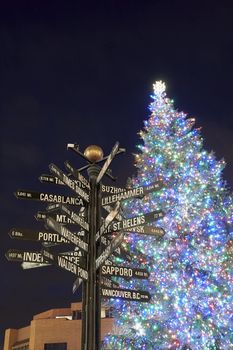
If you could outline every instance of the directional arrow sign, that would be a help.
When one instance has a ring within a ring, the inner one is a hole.
[[[44,202],[65,204],[76,205],[80,205],[84,206],[82,198],[66,196],[62,195],[51,194],[43,192],[36,192],[24,190],[18,190],[15,194],[18,199],[23,199],[36,200]]]
[[[144,291],[127,289],[121,289],[105,288],[101,288],[101,293],[102,297],[107,297],[119,299],[122,299],[130,301],[147,302],[149,301],[151,297],[149,293]]]
[[[124,232],[120,232],[111,242],[103,251],[100,255],[96,260],[96,269],[98,269],[112,253],[122,242],[124,238]]]
[[[102,183],[101,187],[102,193],[109,193],[114,194],[124,192],[128,191],[127,190],[126,188],[121,188],[112,186],[104,185]]]
[[[82,258],[82,255],[80,251],[74,251],[72,252],[65,252],[58,254],[63,257],[64,257],[69,260],[77,264],[77,265],[84,266],[85,264]],[[26,262],[22,262],[21,267],[24,269],[30,269],[34,268],[45,267],[51,265],[50,263],[44,263]],[[35,253],[38,254],[42,254],[40,253]],[[34,252],[30,252],[31,254]]]
[[[63,237],[80,248],[82,250],[86,252],[88,252],[88,244],[82,240],[76,235],[65,227],[56,222],[52,217],[48,216],[45,221],[47,225],[47,226],[51,228],[58,233]]]
[[[39,180],[43,183],[53,184],[63,186],[67,185],[56,176],[51,175],[47,174],[42,174],[39,178]],[[114,194],[122,192],[125,192],[129,189],[124,188],[121,188],[113,186],[103,185],[102,183],[101,187],[102,193],[109,193]],[[72,180],[76,183],[75,184],[81,188],[87,188],[87,186],[86,186],[79,180]],[[88,188],[89,189],[89,186]]]
[[[75,224],[75,222],[70,219],[67,215],[59,214],[54,215],[51,213],[46,212],[38,211],[36,215],[35,216],[37,220],[45,220],[48,216],[49,215],[54,218],[54,220],[62,224]]]
[[[43,183],[48,183],[53,184],[60,185],[64,186],[65,184],[61,180],[54,176],[46,174],[42,174],[39,178],[39,180]]]
[[[53,233],[41,231],[35,231],[28,229],[27,229],[14,228],[10,230],[9,234],[11,238],[23,240],[42,241],[42,242],[57,243],[57,244],[64,243],[71,243],[63,237],[56,233]]]
[[[161,237],[165,235],[165,230],[159,227],[154,227],[150,226],[140,225],[141,226],[137,226],[131,229],[126,229],[127,232],[131,232],[141,234],[149,235],[153,235],[159,237]]]
[[[97,230],[96,237],[96,242],[99,239],[106,230],[107,228],[114,219],[118,213],[120,208],[120,202],[117,202],[116,206],[108,215],[105,219],[104,222],[98,231]]]
[[[43,250],[42,253],[45,258],[46,259],[51,262],[62,268],[67,271],[71,272],[77,276],[85,280],[89,279],[88,278],[88,272],[80,266],[75,263],[69,259],[68,259],[65,257],[58,255],[53,254],[47,251],[48,250]]]
[[[75,293],[81,284],[82,283],[82,279],[78,277],[73,284],[72,290],[73,294]]]
[[[63,182],[57,177],[52,175],[46,174],[42,174],[39,178],[39,180],[43,183],[53,184],[61,186],[65,186],[66,184]],[[77,180],[73,180],[77,186],[79,186],[81,188],[86,188],[86,187],[81,181]]]
[[[48,261],[44,259],[43,255],[41,253],[37,252],[26,251],[22,251],[14,249],[9,249],[5,255],[7,259],[7,260],[11,261],[24,262],[28,262],[41,263],[46,264]]]
[[[112,279],[109,279],[105,277],[102,277],[101,275],[101,283],[104,287],[113,288],[119,288],[119,283],[116,282],[111,280]]]
[[[114,232],[131,229],[131,228],[145,224],[160,219],[164,217],[164,212],[162,211],[155,211],[153,212],[127,219],[123,219],[122,221],[112,223],[108,228],[107,231],[110,232]]]
[[[119,149],[119,142],[116,142],[116,143],[113,148],[111,152],[105,162],[101,170],[100,171],[96,180],[97,185],[101,180],[103,176],[107,170],[110,164],[117,153]]]
[[[82,189],[78,186],[76,182],[69,178],[62,170],[58,168],[55,164],[51,163],[49,166],[50,171],[55,175],[66,185],[70,188],[82,198],[87,202],[89,202],[89,195]]]
[[[64,205],[60,205],[60,207],[61,211],[65,213],[70,219],[71,220],[75,223],[79,225],[87,231],[89,231],[89,223],[85,222],[84,218],[80,216],[76,213]]]
[[[45,221],[48,216],[52,217],[55,221],[63,225],[68,225],[66,224],[72,225],[76,224],[75,222],[70,219],[67,215],[62,214],[58,214],[54,215],[51,213],[44,212],[38,211],[36,215],[35,216],[36,220],[41,221]],[[85,236],[85,231],[83,230],[76,232],[73,233],[76,235],[81,236]]]
[[[102,265],[102,275],[107,276],[111,276],[127,278],[127,279],[132,277],[133,278],[144,279],[148,279],[149,277],[149,272],[145,269],[139,269],[126,267],[122,266],[106,265]]]
[[[159,190],[163,187],[163,183],[159,181],[157,182],[156,182],[147,186],[143,186],[134,188],[127,190],[124,192],[117,193],[110,196],[109,196],[102,198],[102,205],[105,206],[114,203],[118,201],[122,201],[128,199],[136,197],[142,197],[151,192]]]
[[[67,170],[72,174],[75,179],[76,180],[77,180],[81,181],[84,186],[89,189],[90,189],[90,184],[86,178],[82,175],[80,173],[77,169],[73,168],[73,166],[67,161],[65,161],[64,164]]]
[[[35,268],[37,268],[51,266],[51,264],[49,263],[35,263],[27,262],[23,262],[22,261],[21,266],[24,270]]]
[[[124,260],[131,261],[131,258],[129,254],[126,250],[121,247],[117,247],[113,252],[112,254],[118,257],[119,257]],[[101,245],[105,246],[104,247],[104,248],[108,246],[110,243],[111,245],[111,240],[110,240],[105,236],[101,236]]]

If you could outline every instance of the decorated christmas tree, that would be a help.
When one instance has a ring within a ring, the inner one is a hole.
[[[224,160],[217,161],[213,152],[209,153],[203,147],[203,141],[200,135],[200,130],[194,127],[195,120],[174,109],[173,101],[167,97],[165,84],[160,81],[155,83],[150,108],[151,113],[140,134],[142,142],[138,147],[140,151],[135,156],[137,174],[129,183],[129,187],[145,186],[156,181],[162,181],[164,185],[160,191],[152,192],[141,199],[127,200],[124,205],[124,216],[131,217],[156,210],[161,210],[166,214],[163,218],[149,225],[164,228],[165,234],[161,236],[132,233],[126,233],[124,246],[130,252],[132,259],[130,266],[147,268],[151,274],[148,280],[118,279],[121,287],[149,292],[152,298],[148,303],[132,302],[119,299],[110,301],[115,308],[115,325],[113,333],[105,338],[103,349],[120,350],[152,350],[169,349],[196,350],[233,349],[233,231],[233,200],[222,177],[222,171],[225,166]],[[129,263],[121,261],[121,265],[129,266]]]

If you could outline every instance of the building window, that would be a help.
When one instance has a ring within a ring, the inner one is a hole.
[[[106,318],[113,318],[114,317],[113,313],[114,309],[112,308],[110,308],[106,310]]]
[[[72,315],[72,319],[75,320],[81,320],[82,318],[82,311],[80,310],[75,310],[77,311],[73,311]]]
[[[48,344],[44,344],[44,350],[67,350],[67,343],[46,343]]]

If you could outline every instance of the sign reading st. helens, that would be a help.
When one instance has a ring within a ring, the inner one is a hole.
[[[89,195],[82,189],[78,186],[76,182],[69,178],[62,170],[58,168],[55,164],[51,163],[49,166],[50,171],[55,175],[66,185],[76,193],[87,202],[89,202]]]
[[[149,293],[144,291],[127,289],[121,289],[105,288],[101,288],[101,293],[103,297],[116,298],[122,299],[130,301],[147,302],[151,299],[151,297]]]
[[[148,279],[149,277],[149,273],[146,269],[142,269],[132,268],[122,266],[106,265],[102,265],[101,271],[103,276],[113,276],[118,277],[129,278]]]
[[[145,224],[151,222],[155,221],[164,217],[164,215],[165,215],[163,211],[157,210],[146,214],[127,219],[123,219],[122,221],[112,223],[107,229],[108,232],[114,232],[131,229],[131,228]]]
[[[46,202],[51,203],[51,202],[56,203],[74,205],[80,206],[84,206],[83,199],[78,197],[73,197],[61,195],[53,194],[42,192],[38,192],[23,190],[17,190],[15,194],[15,195],[18,199],[37,200],[42,202]]]
[[[158,181],[146,186],[144,186],[133,188],[126,190],[123,192],[116,193],[110,196],[109,196],[102,198],[102,204],[103,206],[108,205],[114,203],[118,201],[121,201],[136,197],[142,197],[154,191],[158,191],[159,190],[163,187],[163,183],[159,181]]]
[[[66,227],[61,225],[55,221],[52,217],[48,216],[47,217],[45,221],[47,226],[54,230],[55,231],[63,237],[80,248],[82,250],[85,252],[88,252],[88,243],[84,242],[80,237],[76,235],[72,232]]]

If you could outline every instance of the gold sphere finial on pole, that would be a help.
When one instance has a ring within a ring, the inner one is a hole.
[[[89,160],[90,161],[94,163],[97,161],[101,160],[103,157],[103,152],[102,148],[96,145],[90,145],[85,149],[84,154]]]

